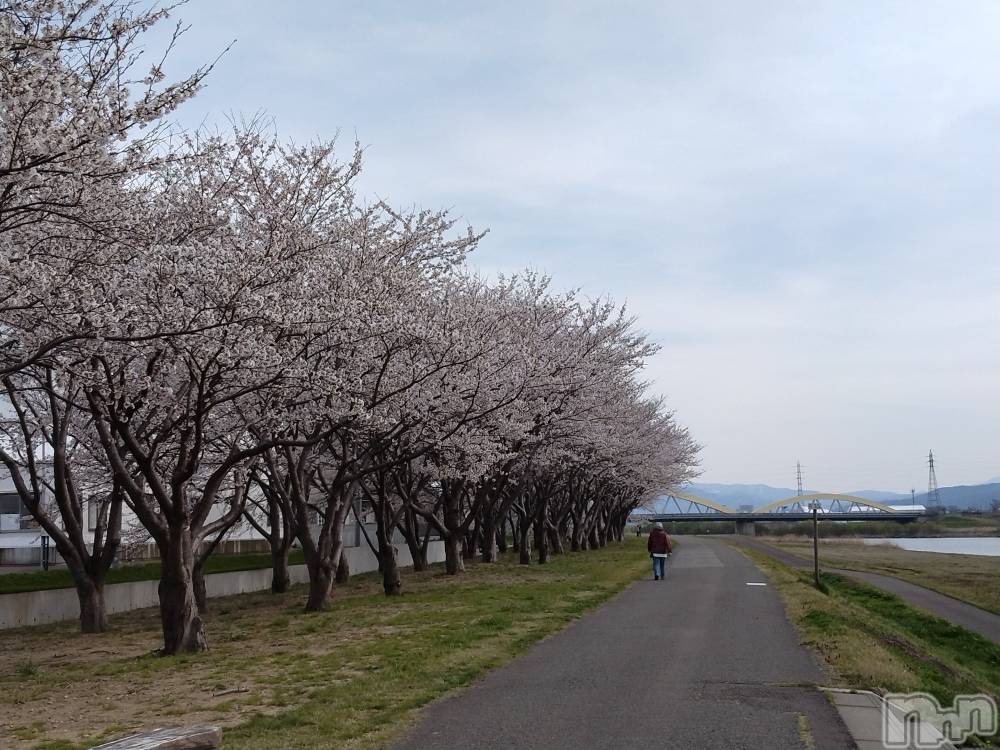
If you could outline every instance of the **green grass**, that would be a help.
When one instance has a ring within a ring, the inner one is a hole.
[[[959,516],[952,515],[946,515],[937,517],[928,522],[928,525],[946,528],[981,528],[992,529],[1000,531],[1000,519],[993,517]]]
[[[892,645],[904,655],[921,675],[925,688],[949,704],[956,694],[987,689],[1000,694],[1000,646],[978,634],[910,606],[897,596],[855,580],[831,574],[821,574],[821,578],[832,592],[864,610],[882,622],[890,623],[895,631],[904,637]],[[924,652],[909,647],[906,641],[927,643],[928,647]]]
[[[16,670],[17,675],[24,677],[32,677],[38,673],[38,665],[33,662],[30,658],[26,661],[17,665]]]
[[[793,569],[757,549],[733,545],[762,569],[778,590],[790,619],[805,644],[813,648],[831,670],[831,680],[842,687],[890,692],[926,691],[934,695],[945,705],[950,705],[957,694],[984,692],[996,697],[1000,694],[1000,646],[974,633],[910,606],[897,597],[856,580],[825,573],[820,577],[828,593],[819,592],[813,584],[811,572]],[[984,747],[999,747],[998,738],[979,738]]]
[[[647,572],[645,539],[634,539],[600,550],[555,556],[547,566],[520,566],[512,555],[493,565],[471,563],[465,575],[448,577],[438,568],[423,573],[403,572],[404,596],[385,598],[375,575],[361,575],[338,589],[331,609],[310,615],[303,612],[304,589],[298,588],[283,596],[260,593],[214,600],[205,625],[210,648],[206,654],[169,658],[152,656],[160,637],[154,609],[112,617],[113,633],[79,637],[67,626],[45,626],[0,634],[0,710],[6,717],[0,729],[0,746],[26,749],[44,747],[75,750],[156,722],[223,724],[225,748],[253,750],[314,747],[381,748],[413,721],[420,707],[497,667],[604,601]],[[61,706],[60,715],[81,717],[71,733],[44,709],[53,702]],[[33,674],[17,674],[15,667],[30,656],[38,670]],[[32,741],[18,740],[12,732],[21,728],[32,733]],[[246,692],[214,694],[235,687],[246,688]]]
[[[823,540],[820,544],[820,558],[824,566],[890,575],[965,601],[988,611],[1000,614],[1000,558],[985,556],[948,554],[908,551],[889,545],[869,545],[853,540]],[[812,540],[800,538],[764,538],[759,540],[812,561]]]
[[[893,538],[971,536],[1000,536],[1000,518],[993,516],[974,516],[944,515],[908,523],[872,520],[820,524],[819,533],[821,538],[879,537]],[[725,534],[735,533],[735,521],[698,521],[696,516],[690,520],[665,522],[665,529],[670,535]],[[769,536],[812,536],[812,521],[786,522],[769,521],[758,526]]]
[[[821,538],[854,537],[873,537],[906,538],[953,536],[989,536],[1000,535],[1000,518],[993,516],[974,516],[944,515],[907,523],[873,520],[830,523],[820,523],[819,534]],[[768,522],[765,527],[767,536],[812,536],[812,521],[807,521],[793,522]],[[718,522],[719,527],[725,526],[727,522]]]
[[[0,594],[13,593],[75,587],[72,578],[67,568],[61,567],[47,571],[37,570],[0,574]],[[211,556],[206,562],[205,569],[208,573],[228,572],[266,568],[271,568],[271,556],[265,552],[258,554],[240,554]],[[158,580],[160,576],[160,563],[156,561],[126,565],[120,568],[109,570],[106,577],[106,584],[152,580]],[[303,562],[301,551],[293,550],[290,556],[290,564],[299,564]]]

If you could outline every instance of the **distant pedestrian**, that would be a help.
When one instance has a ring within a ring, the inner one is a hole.
[[[653,566],[654,580],[662,580],[665,575],[665,566],[667,557],[672,553],[672,545],[668,535],[664,532],[662,524],[657,522],[649,535],[647,542],[647,547],[653,562]]]

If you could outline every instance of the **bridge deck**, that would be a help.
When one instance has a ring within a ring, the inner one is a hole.
[[[740,521],[775,522],[812,520],[812,512],[720,513],[693,513],[651,514],[642,514],[640,519],[644,522],[683,521]],[[841,521],[868,521],[873,520],[903,522],[915,521],[925,514],[918,512],[901,511],[890,513],[876,511],[868,512],[856,511],[854,512],[828,512],[818,514],[819,520],[826,521],[832,520]]]

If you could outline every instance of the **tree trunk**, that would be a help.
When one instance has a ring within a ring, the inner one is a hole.
[[[602,548],[606,547],[609,540],[609,530],[610,520],[607,515],[602,515],[598,520],[598,538],[599,546]]]
[[[549,544],[553,554],[559,555],[564,553],[564,550],[561,537],[556,529],[548,528]]]
[[[573,520],[573,529],[571,535],[571,544],[570,548],[572,552],[580,551],[583,547],[583,539],[582,526],[578,519],[574,515]]]
[[[465,571],[465,567],[462,552],[463,539],[461,535],[453,533],[449,533],[444,539],[446,556],[445,565],[446,574],[455,575]]]
[[[428,558],[428,553],[432,528],[429,523],[426,527],[421,539],[418,551],[418,557],[413,557],[415,570],[427,570],[430,564]],[[418,559],[420,567],[417,569]]]
[[[536,521],[534,528],[534,541],[537,552],[539,564],[544,564],[548,562],[548,553],[549,553],[544,525],[545,523]]]
[[[378,551],[384,591],[386,596],[397,596],[401,594],[401,581],[397,553],[391,539],[392,530],[386,517],[391,511],[388,501],[382,497],[376,509],[376,534],[378,545]]]
[[[462,527],[462,518],[460,505],[461,501],[459,493],[453,490],[443,494],[443,519],[445,528],[447,532],[444,536],[446,558],[445,563],[446,574],[455,575],[466,571],[463,556],[463,545],[465,538]]]
[[[518,540],[519,564],[524,565],[531,565],[531,545],[530,522],[526,514],[523,516],[519,516],[518,523]]]
[[[489,518],[485,522],[482,532],[481,541],[482,548],[481,560],[485,563],[494,563],[498,561],[499,557],[497,542],[497,530],[495,521],[492,513],[488,513]]]
[[[518,549],[519,555],[519,564],[524,565],[530,565],[532,561],[531,553],[530,536],[527,534],[522,534]]]
[[[192,572],[193,585],[196,604],[200,613],[204,613],[208,612],[207,592],[203,563],[196,563]]]
[[[478,521],[471,530],[465,535],[463,547],[463,557],[466,559],[474,559],[476,555],[476,550],[479,546],[479,541],[481,530]]]
[[[386,596],[397,596],[401,594],[401,580],[398,562],[397,551],[394,545],[390,544],[384,549],[383,556],[383,571],[382,576],[384,592]]]
[[[428,555],[428,546],[426,541],[423,541],[415,547],[411,549],[412,567],[415,572],[419,572],[427,570],[429,566]]]
[[[544,564],[548,562],[549,552],[547,533],[548,509],[548,497],[546,496],[538,500],[534,521],[534,541],[537,552],[539,564]]]
[[[107,619],[103,594],[103,583],[88,582],[88,585],[77,585],[76,589],[79,601],[80,611],[80,625],[82,633],[99,633],[107,631]]]
[[[508,550],[508,546],[506,528],[508,519],[506,515],[501,520],[496,535],[496,542],[500,553],[506,553]]]
[[[158,588],[164,644],[163,653],[169,655],[187,652],[199,652],[208,649],[196,600],[193,571],[194,563],[190,530],[186,527],[170,528],[165,546],[161,551],[161,577]]]
[[[421,542],[419,526],[415,518],[415,513],[408,507],[404,512],[403,519],[399,525],[399,529],[403,536],[411,556],[413,569],[416,573],[424,570],[428,567],[426,548]]]
[[[271,589],[272,593],[283,593],[287,592],[290,586],[289,563],[289,548],[281,544],[272,546],[271,550],[272,562],[272,576]]]
[[[335,581],[338,584],[342,584],[347,583],[351,575],[349,559],[346,553],[346,549],[342,549],[339,561],[336,568]]]
[[[319,516],[320,524],[312,525],[311,510],[307,492],[295,491],[294,496],[295,530],[302,548],[309,576],[307,598],[304,611],[322,611],[329,606],[334,582],[344,550],[343,534],[346,517],[353,505],[357,488],[354,482],[335,482],[328,485],[324,481],[323,488],[325,499],[325,513]],[[303,479],[299,484],[303,487],[307,487],[307,480]],[[319,530],[314,536],[314,528]]]
[[[412,535],[408,532],[404,532],[404,537],[412,559],[412,567],[415,572],[419,572],[429,569],[428,553],[429,533],[421,537],[419,533],[419,528],[415,528]]]
[[[56,537],[56,550],[63,559],[74,582],[79,604],[81,633],[98,633],[107,631],[107,619],[103,593],[104,579],[109,561],[114,558],[112,554],[103,559],[98,558],[95,553],[91,553],[89,561],[82,560],[75,547],[63,546]],[[117,549],[117,543],[113,546]]]
[[[320,558],[307,563],[309,571],[309,587],[305,611],[322,611],[328,607],[336,572],[328,560]]]

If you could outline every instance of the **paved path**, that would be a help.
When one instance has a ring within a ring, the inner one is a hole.
[[[685,537],[671,561],[665,581],[644,580],[505,667],[492,672],[469,689],[426,708],[418,725],[396,746],[397,750],[448,750],[461,747],[512,750],[620,750],[662,748],[775,750],[804,747],[799,728],[807,722],[816,750],[855,747],[834,708],[812,685],[827,681],[810,654],[800,645],[775,591],[767,586],[746,586],[747,582],[767,581],[757,568],[738,552],[717,541]]]
[[[983,636],[1000,644],[1000,616],[940,593],[892,576],[824,567],[825,570],[859,579],[898,596],[908,603]],[[754,547],[793,567],[811,567],[812,562],[789,552],[748,537],[733,536],[730,541]]]

